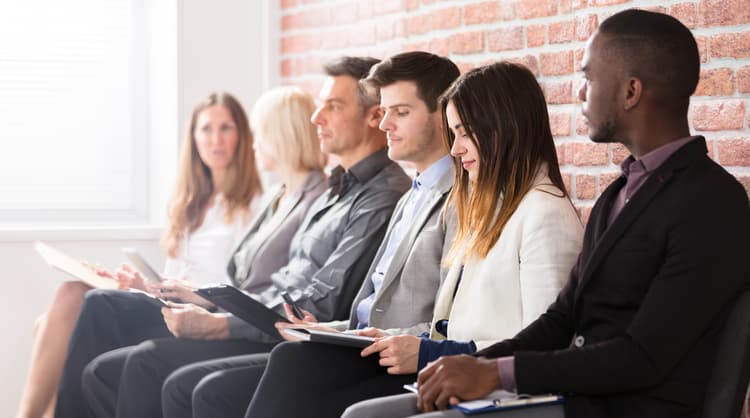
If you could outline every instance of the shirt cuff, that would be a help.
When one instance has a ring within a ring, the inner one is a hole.
[[[501,357],[496,360],[498,373],[500,382],[500,389],[512,392],[516,392],[516,385],[514,363],[514,356],[507,356],[505,357]]]

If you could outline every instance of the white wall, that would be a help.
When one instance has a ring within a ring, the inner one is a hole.
[[[51,270],[32,249],[33,241],[43,240],[77,257],[109,267],[114,267],[122,261],[120,247],[137,247],[149,261],[158,266],[162,265],[164,258],[157,245],[164,216],[164,204],[172,183],[176,166],[176,150],[184,135],[184,129],[193,104],[212,91],[223,90],[236,94],[249,112],[254,102],[263,91],[278,84],[278,45],[279,21],[278,1],[214,0],[149,0],[148,4],[149,59],[149,133],[151,145],[149,156],[151,168],[149,193],[151,204],[149,210],[150,225],[137,228],[124,228],[17,230],[0,230],[0,263],[5,314],[0,326],[5,343],[0,345],[0,370],[4,371],[0,384],[0,416],[11,417],[15,412],[29,363],[34,321],[49,305],[57,285],[64,279],[64,274]]]

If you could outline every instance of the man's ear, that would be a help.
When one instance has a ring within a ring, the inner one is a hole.
[[[635,77],[628,77],[625,94],[624,109],[627,111],[635,107],[639,104],[642,97],[643,91],[643,83],[639,78]]]
[[[368,126],[372,128],[378,129],[384,114],[382,110],[379,105],[373,105],[367,110],[366,114],[366,118]]]

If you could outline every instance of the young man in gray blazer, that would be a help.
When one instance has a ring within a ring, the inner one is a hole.
[[[269,308],[283,312],[281,292],[286,290],[308,310],[327,320],[345,317],[374,255],[398,199],[408,189],[410,181],[402,169],[387,156],[385,135],[378,129],[380,119],[379,98],[360,88],[358,82],[378,60],[368,58],[344,58],[328,67],[329,73],[335,73],[324,86],[324,102],[311,118],[317,124],[322,151],[339,156],[340,163],[329,180],[329,188],[313,203],[290,244],[289,262],[270,276],[272,285],[258,296]],[[255,352],[266,352],[278,341],[263,335],[260,331],[230,315],[213,313],[194,305],[161,307],[148,303],[147,298],[125,292],[96,292],[88,295],[72,338],[58,397],[56,417],[98,416],[141,417],[161,416],[161,389],[164,379],[177,368],[197,361]]]
[[[424,52],[410,52],[397,55],[374,67],[365,82],[368,89],[379,91],[383,116],[379,127],[388,134],[389,155],[391,159],[412,162],[418,171],[411,190],[402,197],[398,204],[379,249],[352,306],[349,320],[320,323],[307,311],[304,320],[297,320],[289,310],[287,315],[295,327],[321,328],[332,331],[358,330],[365,335],[411,334],[416,335],[429,329],[436,293],[445,275],[440,263],[452,240],[451,221],[446,219],[444,204],[454,179],[452,163],[441,135],[441,118],[437,108],[437,97],[460,75],[457,67],[448,59]],[[163,389],[163,404],[166,417],[185,417],[242,416],[265,367],[267,355],[250,355],[187,366],[177,371],[166,382]],[[358,367],[359,349],[317,344],[285,343],[301,350],[300,359],[307,358],[325,368],[328,376],[338,368]],[[316,381],[290,372],[290,377],[313,385]]]

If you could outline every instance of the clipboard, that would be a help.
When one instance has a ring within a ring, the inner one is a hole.
[[[472,415],[495,411],[508,410],[560,404],[564,403],[564,397],[560,395],[548,394],[531,396],[502,390],[496,390],[489,394],[487,397],[470,401],[464,401],[450,408],[461,410],[465,415]],[[403,388],[414,393],[418,393],[417,384],[403,384]]]
[[[126,247],[121,249],[125,255],[128,259],[137,269],[143,276],[147,280],[153,283],[160,283],[163,279],[149,263],[145,260],[135,248]]]
[[[254,326],[265,333],[276,338],[282,338],[274,324],[279,321],[286,322],[290,322],[287,318],[274,311],[233,286],[227,285],[215,285],[211,286],[205,286],[194,290],[195,293],[211,302],[215,305],[233,314],[237,317]]]
[[[357,348],[363,348],[372,344],[375,339],[371,337],[342,333],[303,328],[285,328],[284,332],[295,337],[299,338],[304,341],[332,344]]]
[[[34,248],[48,265],[73,277],[96,289],[117,289],[118,285],[116,281],[97,275],[93,269],[87,267],[78,260],[41,241],[37,241],[34,245]]]

